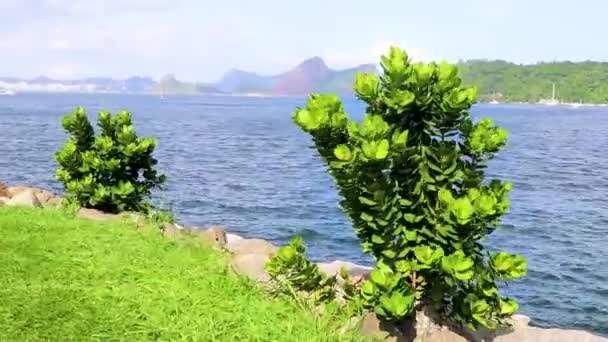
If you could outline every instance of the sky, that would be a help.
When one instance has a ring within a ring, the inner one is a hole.
[[[422,61],[472,59],[502,59],[520,63],[561,60],[595,60],[608,61],[608,46],[605,41],[608,30],[608,1],[602,0],[376,0],[114,0],[0,0],[0,76],[32,78],[41,75],[64,79],[95,76],[122,78],[134,75],[149,76],[157,79],[169,72],[181,80],[210,82],[219,79],[228,69],[235,68],[266,74],[279,74],[311,56],[321,56],[331,68],[339,69],[374,62],[392,45],[404,48],[413,59]]]

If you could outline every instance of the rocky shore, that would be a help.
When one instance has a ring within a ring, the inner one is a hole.
[[[421,341],[444,342],[477,341],[516,342],[524,341],[571,342],[608,342],[608,338],[597,336],[585,331],[560,329],[547,329],[528,326],[529,318],[522,315],[514,315],[512,319],[512,328],[506,330],[473,332],[444,324],[433,318],[434,314],[421,307],[416,313],[416,318],[399,326],[378,320],[375,314],[370,313],[361,318],[362,334],[369,336],[373,335],[384,336],[386,341]],[[263,239],[249,239],[230,233],[225,227],[213,226],[204,228],[194,227],[185,227],[175,223],[162,225],[161,233],[168,238],[174,239],[187,235],[198,237],[206,243],[224,251],[229,257],[232,269],[237,273],[248,277],[262,284],[270,280],[270,276],[264,271],[264,266],[272,254],[277,251],[278,247]],[[59,207],[62,201],[61,197],[47,190],[23,186],[5,187],[0,181],[0,206]],[[88,219],[105,221],[110,220],[131,220],[136,226],[144,226],[145,218],[140,214],[135,213],[109,214],[93,209],[79,208],[76,216]],[[339,274],[340,268],[345,267],[354,278],[363,279],[369,275],[371,268],[336,259],[335,261],[317,263],[320,270],[331,275]]]

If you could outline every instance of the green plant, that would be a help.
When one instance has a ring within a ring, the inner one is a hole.
[[[63,118],[62,125],[70,136],[60,151],[56,153],[55,157],[59,164],[56,174],[57,179],[63,182],[67,198],[84,207],[94,208],[109,212],[134,211],[147,212],[151,207],[145,201],[153,188],[162,186],[167,177],[158,174],[154,167],[158,162],[152,155],[157,142],[150,138],[141,138],[137,137],[129,111],[121,111],[113,117],[108,111],[101,111],[98,116],[98,125],[101,131],[97,138],[83,107],[77,107],[72,113]]]
[[[328,276],[324,273],[320,271],[317,265],[307,260],[305,247],[301,238],[295,236],[288,245],[282,246],[277,252],[265,265],[265,270],[278,285],[277,291],[288,291],[289,294],[297,297],[298,292],[302,292],[311,298],[313,302],[330,302],[335,299],[337,278],[334,276]]]
[[[361,294],[368,306],[388,320],[400,320],[411,314],[418,303],[435,305],[454,319],[475,328],[479,326],[494,328],[517,310],[516,301],[499,296],[497,282],[523,276],[526,272],[526,259],[505,253],[488,254],[479,241],[493,231],[510,204],[506,196],[512,185],[498,180],[484,182],[484,170],[487,164],[506,143],[507,131],[496,127],[489,118],[473,124],[468,110],[475,101],[476,89],[462,87],[455,67],[445,62],[438,64],[411,63],[405,51],[392,47],[389,54],[381,58],[383,75],[358,73],[354,86],[357,97],[367,103],[366,114],[361,123],[349,120],[339,99],[334,95],[312,94],[305,108],[297,108],[294,117],[295,123],[311,135],[316,148],[326,162],[342,197],[341,205],[351,221],[364,251],[376,258],[377,266],[362,288]]]

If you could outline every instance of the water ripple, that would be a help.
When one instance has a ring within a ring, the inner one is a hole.
[[[155,200],[172,208],[183,223],[198,226],[222,224],[247,237],[264,237],[281,244],[298,234],[305,239],[313,260],[344,259],[369,265],[370,258],[361,254],[358,242],[348,222],[336,204],[339,199],[332,180],[311,145],[310,139],[292,123],[291,116],[296,106],[302,106],[305,99],[282,98],[274,99],[237,98],[169,97],[164,101],[148,96],[84,95],[21,95],[13,97],[0,97],[0,178],[12,184],[34,184],[60,191],[62,187],[52,179],[56,165],[52,157],[66,138],[59,120],[77,104],[89,108],[92,119],[98,110],[131,109],[139,134],[158,138],[158,165],[170,178],[166,191],[156,194]],[[512,207],[500,226],[486,243],[491,248],[525,255],[529,260],[529,275],[506,286],[503,291],[522,302],[521,310],[531,317],[535,325],[586,329],[608,335],[608,172],[608,157],[605,152],[608,141],[608,112],[604,109],[581,109],[576,111],[536,106],[478,106],[473,109],[474,116],[487,114],[510,131],[508,146],[490,165],[489,176],[513,181],[514,187],[511,196]],[[355,101],[345,101],[345,109],[357,119],[361,118],[364,107]]]

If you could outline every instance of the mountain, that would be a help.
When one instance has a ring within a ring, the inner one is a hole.
[[[244,71],[236,69],[232,69],[227,72],[224,75],[219,81],[214,84],[215,87],[220,90],[229,93],[244,93],[260,91],[263,92],[270,92],[276,82],[277,76],[263,76],[256,73]]]
[[[331,73],[331,71],[320,57],[314,57],[304,61],[291,70],[281,76],[273,86],[273,94],[278,95],[299,95],[306,94],[319,87],[319,85],[329,77]]]
[[[150,91],[152,93],[166,95],[190,95],[213,94],[221,94],[223,92],[212,85],[208,85],[197,83],[185,82],[177,80],[173,74],[167,74],[161,78],[160,82],[153,87]]]
[[[353,95],[353,84],[354,84],[357,72],[368,73],[378,73],[378,70],[375,64],[364,64],[357,67],[338,71],[332,71],[330,75],[321,83],[316,87],[315,91],[321,93],[326,93],[333,92],[339,95]]]
[[[334,92],[340,94],[353,94],[353,84],[357,72],[377,72],[376,66],[372,64],[364,64],[354,68],[339,70],[330,69],[322,58],[316,56],[303,61],[293,68],[281,74],[267,76],[251,72],[234,69],[227,72],[218,82],[214,83],[215,87],[229,93],[253,93],[273,95],[281,95],[300,96],[315,92]]]

